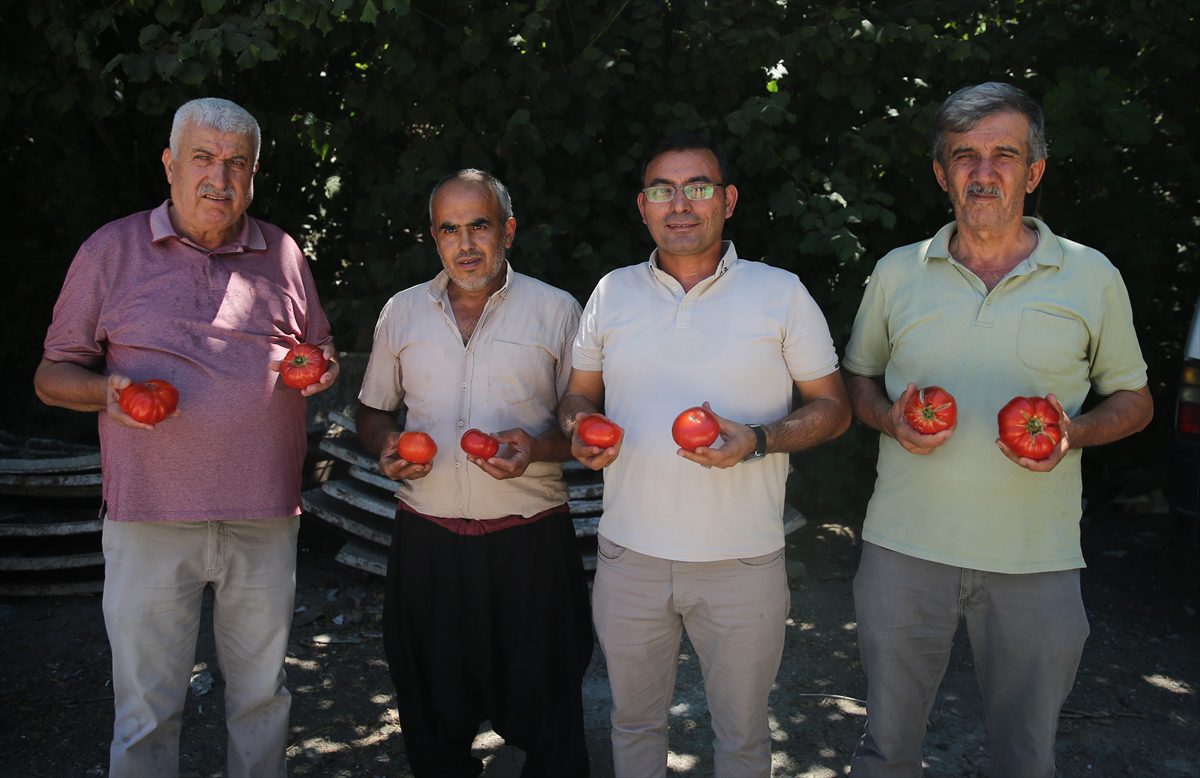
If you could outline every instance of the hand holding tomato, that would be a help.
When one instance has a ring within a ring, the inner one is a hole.
[[[620,445],[625,437],[625,431],[615,424],[602,413],[587,413],[582,411],[575,414],[575,430],[571,437],[571,454],[585,467],[599,471],[612,463],[620,453]],[[582,430],[588,429],[588,435],[594,439],[610,439],[612,433],[606,429],[607,425],[615,426],[618,433],[616,443],[603,447],[584,441]],[[596,437],[595,433],[603,431],[607,437]],[[606,427],[601,427],[596,419],[602,421]],[[588,421],[587,427],[583,426],[584,421]]]
[[[919,401],[919,391],[915,384],[910,383],[898,399],[892,404],[888,414],[890,429],[883,430],[893,438],[908,452],[917,455],[928,455],[946,442],[953,434],[956,428],[956,405],[954,422],[947,428],[930,433],[922,433],[911,425],[908,418],[908,409]],[[881,401],[886,402],[887,398],[880,393]]]
[[[466,431],[459,442],[463,451],[470,457],[486,460],[496,456],[500,447],[500,441],[494,437],[477,429],[473,428]]]
[[[957,409],[954,397],[944,389],[938,386],[930,386],[917,390],[911,397],[905,409],[905,418],[910,427],[922,434],[932,434],[955,427],[957,419]]]
[[[427,433],[415,431],[398,432],[394,431],[387,434],[383,441],[378,462],[381,473],[393,480],[414,480],[426,476],[432,469],[432,460],[436,450],[436,444]],[[408,459],[408,455],[422,460],[428,457],[426,461],[421,463]],[[401,449],[401,441],[405,441],[403,451]]]
[[[302,389],[319,381],[326,368],[326,358],[318,347],[305,343],[300,343],[289,350],[283,360],[280,371],[281,379],[287,386],[298,389]]]
[[[541,457],[535,457],[535,453],[539,450],[538,441],[521,428],[514,428],[483,437],[491,439],[504,453],[497,452],[486,458],[468,453],[468,460],[495,479],[500,480],[519,477],[524,474],[530,463],[540,458],[545,458],[543,448]],[[466,446],[466,435],[461,445]],[[489,450],[492,444],[486,444]]]
[[[756,440],[754,433],[745,425],[720,416],[713,411],[708,401],[701,406],[687,409],[676,418],[672,431],[676,443],[680,446],[677,455],[708,468],[715,467],[724,469],[740,464],[747,455],[754,451]],[[718,436],[722,441],[721,447],[710,447]],[[690,448],[688,444],[694,443],[696,447]]]
[[[332,343],[319,347],[304,342],[291,348],[282,360],[269,362],[270,369],[281,374],[281,379],[286,386],[299,389],[303,396],[308,397],[332,387],[340,373],[340,363],[335,359],[336,353]]]
[[[603,449],[611,448],[620,443],[623,438],[624,430],[602,414],[589,414],[578,421],[576,429],[579,438],[585,445]]]
[[[705,407],[694,407],[686,409],[677,416],[672,425],[672,436],[677,445],[687,451],[694,452],[697,448],[710,446],[720,435],[720,424],[705,402]]]
[[[426,433],[421,431],[405,431],[400,436],[396,444],[397,453],[401,459],[414,464],[426,464],[431,463],[437,452],[436,442]]]
[[[1053,393],[1044,398],[1018,396],[1009,401],[999,412],[997,417],[999,436],[996,442],[1001,451],[1013,462],[1034,472],[1048,472],[1054,468],[1070,448],[1068,430],[1070,421]]]
[[[121,412],[138,424],[152,427],[176,412],[180,394],[174,386],[162,379],[153,379],[138,383],[131,382],[119,391],[118,402]]]

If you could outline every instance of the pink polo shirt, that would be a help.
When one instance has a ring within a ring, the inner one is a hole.
[[[170,223],[167,202],[152,211],[140,212],[105,225],[82,245],[69,270],[44,343],[45,359],[74,363],[108,374],[121,373],[136,381],[161,378],[178,387],[180,416],[162,421],[153,432],[126,428],[99,413],[104,498],[109,520],[129,521],[250,519],[298,515],[302,462],[306,451],[306,398],[283,384],[268,366],[298,340],[323,346],[332,336],[304,256],[294,241],[278,227],[247,217],[241,234],[230,244],[211,252],[179,236]]]

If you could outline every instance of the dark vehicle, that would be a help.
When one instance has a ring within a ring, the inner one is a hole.
[[[1172,512],[1177,516],[1200,524],[1200,301],[1187,334],[1183,355],[1182,370],[1175,411],[1175,425],[1171,451],[1168,499]],[[1198,528],[1194,525],[1192,531],[1196,533]]]

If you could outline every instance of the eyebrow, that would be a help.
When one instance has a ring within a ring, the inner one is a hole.
[[[490,219],[486,217],[480,217],[466,224],[466,226],[484,226],[489,225],[492,223]],[[443,221],[438,226],[438,230],[457,227],[460,225],[447,221]]]
[[[714,183],[711,178],[705,175],[699,175],[688,178],[679,185],[685,185],[691,183]],[[646,186],[670,185],[675,186],[675,182],[662,178],[654,178]]]
[[[1020,156],[1025,155],[1025,150],[1019,147],[1007,145],[998,145],[993,150],[1011,152]],[[952,148],[950,152],[952,155],[964,152],[977,151],[975,146],[967,144],[963,144]]]

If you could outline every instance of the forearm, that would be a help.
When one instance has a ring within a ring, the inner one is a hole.
[[[557,427],[552,427],[534,438],[531,453],[531,462],[541,461],[552,462],[562,462],[572,459],[570,439],[564,436]]]
[[[1134,391],[1119,391],[1106,398],[1089,411],[1071,420],[1069,428],[1070,446],[1074,448],[1103,445],[1119,440],[1142,430],[1148,425],[1153,416],[1153,401],[1146,386]]]
[[[373,454],[379,454],[383,448],[388,435],[398,431],[394,412],[388,412],[366,406],[360,404],[356,413],[356,424],[358,437],[365,450]]]
[[[581,394],[573,393],[563,395],[558,408],[558,420],[561,431],[567,442],[568,456],[570,451],[570,440],[574,433],[576,422],[576,413],[599,413],[599,407],[589,398]]]
[[[829,397],[815,398],[784,418],[763,426],[766,433],[766,449],[768,453],[800,451],[838,437],[846,431],[851,419],[850,407],[845,400]]]
[[[864,424],[883,433],[894,437],[891,416],[892,403],[885,394],[881,378],[864,376],[844,371],[845,381],[854,416]]]
[[[43,359],[36,371],[34,380],[36,395],[44,404],[85,412],[97,412],[107,409],[108,377],[71,362],[55,362]]]

